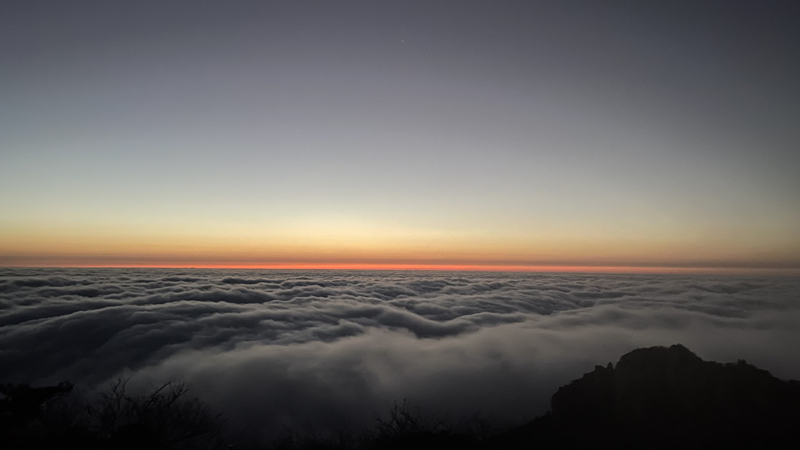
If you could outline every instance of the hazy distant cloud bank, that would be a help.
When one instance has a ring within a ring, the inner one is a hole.
[[[52,383],[66,378],[92,388],[120,375],[133,375],[132,383],[144,384],[185,378],[202,397],[225,411],[235,423],[259,422],[258,430],[268,433],[286,426],[323,430],[362,425],[394,400],[409,399],[429,409],[459,414],[481,413],[501,419],[525,419],[543,411],[553,390],[596,365],[615,360],[623,353],[639,346],[683,343],[705,358],[729,361],[742,357],[785,378],[800,378],[800,363],[795,354],[800,345],[800,282],[799,278],[458,273],[417,272],[281,271],[0,269],[0,381]]]

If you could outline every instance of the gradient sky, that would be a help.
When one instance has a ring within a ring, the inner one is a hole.
[[[345,264],[543,265],[800,268],[800,5],[796,2],[616,2],[449,1],[245,1],[4,1],[0,28],[0,265],[206,265]]]

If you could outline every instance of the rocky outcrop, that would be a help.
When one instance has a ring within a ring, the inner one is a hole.
[[[553,395],[551,414],[537,421],[535,434],[546,437],[551,447],[568,447],[603,444],[619,448],[797,448],[800,444],[800,385],[775,378],[768,372],[741,361],[731,364],[704,361],[681,344],[668,347],[654,347],[635,350],[623,356],[615,366],[596,366],[595,370],[561,388]]]

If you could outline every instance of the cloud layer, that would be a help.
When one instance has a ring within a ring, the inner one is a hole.
[[[0,381],[50,383],[67,379],[94,390],[116,376],[131,376],[134,387],[185,378],[199,395],[226,413],[234,424],[251,424],[251,430],[268,435],[289,427],[323,432],[366,425],[394,401],[406,398],[433,413],[457,417],[477,413],[503,421],[522,421],[546,410],[550,396],[558,386],[639,346],[683,343],[703,358],[724,361],[745,359],[785,378],[800,378],[800,365],[794,349],[800,348],[800,284],[798,278],[619,275],[316,271],[235,271],[143,269],[0,269]]]

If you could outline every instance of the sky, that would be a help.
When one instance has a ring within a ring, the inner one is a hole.
[[[795,2],[662,2],[384,1],[201,1],[71,2],[4,1],[0,31],[0,266],[357,267],[539,268],[550,267],[800,269],[800,27],[800,6]]]

